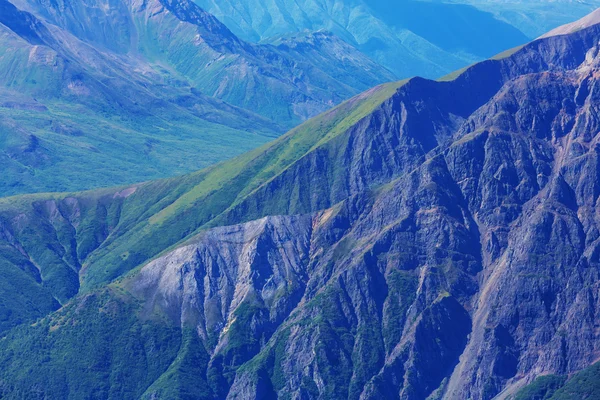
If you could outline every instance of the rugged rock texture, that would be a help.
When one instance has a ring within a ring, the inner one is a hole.
[[[540,375],[570,375],[598,360],[598,280],[600,228],[596,203],[600,195],[598,143],[599,120],[600,26],[595,25],[570,34],[542,39],[458,73],[454,80],[435,82],[419,78],[373,89],[304,124],[272,144],[234,160],[190,176],[98,193],[14,198],[0,208],[5,219],[3,245],[22,255],[44,250],[51,256],[61,255],[62,269],[40,262],[6,264],[35,277],[37,264],[42,272],[41,289],[62,302],[80,291],[67,305],[34,325],[10,329],[0,344],[0,393],[7,398],[42,398],[60,393],[72,398],[90,396],[95,387],[103,398],[194,398],[487,399],[510,396]],[[65,365],[81,337],[103,349],[104,358],[88,355],[76,363],[92,362],[98,374]],[[44,272],[67,270],[81,283],[68,293],[58,290]],[[44,233],[62,244],[56,249],[49,238],[25,241],[25,237]],[[122,359],[123,351],[140,361],[139,366]],[[39,374],[25,377],[22,372],[40,365]],[[69,204],[90,204],[78,213]],[[22,224],[36,220],[41,226]]]

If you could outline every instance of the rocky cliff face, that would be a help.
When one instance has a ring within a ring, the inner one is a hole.
[[[0,344],[0,386],[5,397],[42,398],[63,392],[74,398],[88,395],[95,386],[105,398],[118,398],[125,392],[136,398],[317,398],[488,399],[508,396],[541,374],[571,374],[598,360],[598,280],[600,228],[596,203],[600,195],[598,158],[600,50],[600,26],[595,25],[567,35],[548,37],[467,69],[452,80],[439,82],[417,79],[370,91],[302,126],[269,146],[225,164],[189,177],[142,185],[121,195],[104,193],[103,214],[79,213],[103,228],[88,252],[83,252],[87,229],[76,226],[71,240],[81,264],[72,268],[80,278],[82,294],[34,326],[11,329]],[[92,358],[96,374],[66,364],[83,335],[109,356]],[[16,217],[6,224],[4,242],[18,250],[26,231]],[[20,198],[20,206],[3,205],[2,214],[28,217],[30,204],[44,204],[41,199]],[[20,371],[40,365],[38,375],[25,378]],[[123,351],[144,362],[131,366],[122,357]],[[67,215],[66,198],[56,198],[63,218]],[[113,322],[114,332],[102,328]]]

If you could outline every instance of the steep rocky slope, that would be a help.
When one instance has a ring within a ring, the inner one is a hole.
[[[305,124],[274,142],[229,162],[183,177],[156,181],[131,187],[84,193],[11,197],[0,200],[0,218],[3,235],[1,256],[6,274],[5,298],[11,300],[4,306],[4,326],[11,326],[22,321],[21,312],[31,310],[23,305],[35,298],[31,288],[46,292],[50,303],[58,304],[52,297],[64,303],[79,291],[80,283],[88,289],[108,282],[153,257],[159,252],[191,235],[198,229],[214,224],[213,220],[226,217],[229,207],[247,198],[280,170],[284,170],[303,156],[310,148],[340,127],[349,126],[367,115],[395,90],[398,84],[390,84],[372,90]],[[265,200],[264,207],[278,207],[276,200],[271,204]],[[248,213],[247,220],[253,217]]]
[[[3,270],[18,270],[23,283],[2,288],[14,303],[4,303],[4,337],[0,342],[0,390],[5,398],[231,398],[318,398],[487,399],[510,396],[540,375],[568,375],[598,360],[598,247],[600,231],[596,202],[600,195],[598,159],[600,50],[598,24],[572,33],[542,39],[466,69],[451,80],[437,82],[418,78],[374,88],[311,120],[272,143],[233,160],[189,176],[101,192],[8,198],[1,202]],[[34,298],[33,290],[45,293],[46,306],[27,315],[19,307]],[[35,323],[18,324],[60,306],[65,306]]]
[[[77,190],[136,182],[190,172],[262,145],[303,120],[318,113],[367,88],[392,79],[393,75],[335,37],[319,36],[318,41],[306,42],[290,51],[290,46],[251,45],[240,40],[208,13],[185,1],[140,3],[124,1],[106,3],[14,1],[22,10],[6,0],[1,0],[0,8],[0,164],[6,176],[0,185],[0,195],[28,192]]]

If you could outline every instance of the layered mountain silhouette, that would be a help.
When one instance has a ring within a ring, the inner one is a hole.
[[[536,38],[558,26],[570,23],[594,11],[600,4],[598,0],[575,1],[569,0],[541,0],[537,1],[521,0],[509,0],[505,1],[489,0],[451,0],[450,3],[468,4],[482,11],[492,14],[495,18],[508,23],[522,32],[527,36],[531,38]],[[443,0],[433,0],[436,1],[445,1]]]
[[[322,30],[331,32],[390,70],[399,78],[418,76],[437,78],[463,66],[493,55],[505,49],[528,42],[526,35],[512,25],[470,5],[431,1],[405,0],[351,0],[334,2],[322,0],[245,1],[237,0],[195,0],[199,5],[215,15],[239,36],[251,41],[271,42],[281,35],[289,35],[297,32]]]
[[[239,39],[214,17],[188,1],[51,2],[28,0],[10,2],[3,0],[0,4],[0,90],[0,164],[5,174],[0,190],[2,195],[26,192],[75,190],[135,182],[189,172],[264,144],[304,120],[376,84],[394,79],[392,74],[331,34],[315,34],[301,42],[278,46],[249,44]]]
[[[536,1],[456,0],[447,1],[435,0],[347,0],[341,1],[307,0],[196,0],[197,4],[211,12],[239,36],[251,41],[262,42],[271,42],[281,35],[301,34],[305,31],[330,31],[371,58],[395,73],[398,78],[417,76],[435,79],[461,67],[492,56],[504,50],[524,43],[556,27],[586,15],[600,5],[598,0],[582,1],[560,0],[553,1],[543,0]]]
[[[600,27],[592,17],[563,34],[543,38],[470,67],[440,81],[418,78],[377,86],[308,121],[272,142],[231,160],[182,177],[89,192],[11,197],[0,200],[0,329],[0,392],[3,398],[133,398],[154,399],[195,398],[485,399],[544,392],[594,394],[595,385],[582,386],[566,376],[596,377],[596,369],[586,369],[598,359],[598,282],[600,226],[598,220],[598,77],[600,73]]]

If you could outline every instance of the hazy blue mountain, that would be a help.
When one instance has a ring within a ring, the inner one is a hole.
[[[439,2],[403,0],[195,0],[199,5],[211,12],[239,36],[252,41],[270,41],[271,37],[294,32],[324,30],[332,32],[395,73],[399,79],[417,75],[431,78],[438,77],[478,60],[489,57],[506,49],[525,43],[528,39],[522,32],[506,22],[496,19],[493,15],[468,5]]]
[[[162,66],[202,93],[254,112],[290,127],[358,92],[390,79],[392,75],[349,46],[322,47],[317,50],[324,58],[331,57],[338,61],[332,71],[332,61],[325,68],[309,57],[288,56],[284,50],[267,45],[255,45],[242,41],[214,17],[188,0],[141,2],[122,0],[106,5],[102,2],[47,2],[32,0],[15,0],[36,14],[42,16],[87,43],[148,63],[151,67]],[[96,21],[102,22],[103,30],[97,31]],[[331,74],[338,74],[338,79],[332,78]],[[312,108],[312,112],[302,112]]]
[[[249,44],[239,39],[217,20],[194,4],[183,1],[53,1],[15,0],[20,9],[6,0],[0,0],[0,165],[4,172],[0,193],[4,195],[26,192],[75,190],[135,182],[190,172],[259,146],[300,122],[375,84],[393,79],[393,75],[335,36],[320,34],[281,46]]]
[[[0,394],[3,399],[93,398],[112,399],[265,399],[276,398],[331,399],[491,399],[497,396],[580,398],[597,395],[600,311],[599,122],[600,32],[598,12],[588,19],[437,81],[415,78],[377,86],[306,122],[272,142],[226,162],[180,177],[88,192],[27,195],[0,199]]]

